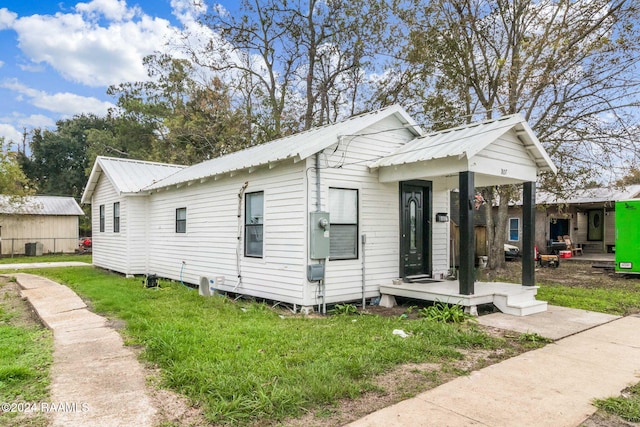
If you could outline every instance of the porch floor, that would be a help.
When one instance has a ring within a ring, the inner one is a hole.
[[[459,294],[459,280],[450,281],[432,281],[425,283],[409,283],[405,282],[398,284],[384,285],[380,286],[381,305],[393,306],[396,296],[426,301],[440,302],[464,306],[470,313],[477,314],[477,306],[484,304],[494,304],[501,312],[518,316],[522,316],[547,311],[547,302],[534,299],[539,287],[533,286],[523,286],[518,284],[497,282],[475,282],[473,295]]]

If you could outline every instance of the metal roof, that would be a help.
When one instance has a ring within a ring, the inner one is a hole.
[[[558,197],[557,195],[541,191],[537,192],[536,199],[536,204],[575,204],[598,203],[609,202],[632,199],[640,197],[640,185],[630,185],[623,187],[603,187],[584,189],[574,191],[574,193],[567,197]]]
[[[389,107],[352,117],[340,122],[319,127],[252,147],[213,159],[191,166],[154,184],[148,186],[145,190],[152,190],[174,185],[259,166],[276,163],[283,160],[290,159],[302,160],[317,153],[339,141],[339,137],[352,135],[390,116],[395,116],[405,128],[409,129],[414,135],[421,135],[421,130],[400,105],[394,105]]]
[[[84,213],[73,197],[45,196],[28,196],[23,198],[0,195],[0,214],[7,214],[36,215],[65,216],[75,216],[84,215]]]
[[[416,138],[398,149],[393,153],[374,162],[370,165],[371,169],[386,166],[392,166],[451,157],[470,159],[507,132],[514,130],[532,156],[540,170],[549,170],[555,172],[556,168],[539,141],[522,116],[516,114],[457,127],[432,133]]]
[[[185,168],[185,166],[153,162],[115,158],[99,156],[95,162],[86,187],[81,200],[82,203],[90,203],[92,195],[101,175],[104,174],[112,184],[116,192],[120,194],[128,194],[137,193],[146,187],[152,184],[178,172]]]

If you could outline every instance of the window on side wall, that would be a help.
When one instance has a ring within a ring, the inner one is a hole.
[[[518,218],[510,218],[509,221],[509,241],[519,241],[519,229],[520,219]]]
[[[113,204],[113,232],[115,233],[119,233],[120,231],[120,204],[121,203],[117,202]]]
[[[185,208],[178,208],[176,209],[175,224],[175,229],[176,233],[186,233],[186,219],[187,209]]]
[[[245,256],[250,257],[263,257],[263,244],[264,210],[264,192],[245,193]]]
[[[329,188],[330,237],[330,260],[358,259],[358,190],[354,189]]]
[[[99,208],[99,231],[101,232],[105,232],[105,205],[100,205]]]

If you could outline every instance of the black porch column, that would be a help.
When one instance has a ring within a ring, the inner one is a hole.
[[[474,177],[474,172],[459,172],[459,191],[460,213],[460,242],[459,293],[465,295],[470,295],[474,294],[475,273],[474,269],[475,263],[475,239],[473,214],[475,190]]]
[[[522,285],[527,286],[535,286],[535,265],[534,256],[535,234],[535,182],[525,182],[523,189],[523,226],[522,249]]]

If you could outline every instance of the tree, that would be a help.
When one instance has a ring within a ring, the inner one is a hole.
[[[616,185],[620,187],[631,185],[640,185],[640,169],[637,167],[632,167],[625,176],[620,179],[616,181]]]
[[[552,0],[530,1],[438,0],[425,5],[417,0],[398,12],[408,27],[411,41],[406,56],[421,78],[411,80],[421,82],[430,89],[423,113],[432,119],[435,127],[452,121],[463,122],[520,112],[526,118],[560,169],[558,177],[545,176],[541,184],[549,191],[567,190],[603,176],[603,171],[610,171],[625,155],[638,159],[637,132],[634,128],[634,110],[639,105],[638,90],[640,86],[636,65],[640,47],[636,20],[638,9],[636,1],[617,0],[569,1]],[[515,194],[512,187],[484,190],[487,201],[499,200],[498,218],[494,229],[490,231],[490,266],[494,268],[503,264],[502,247],[506,231],[506,204]]]
[[[17,200],[24,196],[31,195],[33,191],[27,177],[22,170],[17,159],[18,154],[11,151],[9,146],[6,146],[4,138],[0,137],[0,195],[13,197]]]
[[[205,85],[196,80],[196,71],[190,61],[157,54],[146,57],[144,62],[151,80],[143,82],[131,82],[109,87],[108,94],[118,97],[119,112],[112,112],[112,116],[120,126],[127,127],[118,130],[117,134],[119,141],[126,143],[121,155],[130,156],[135,155],[139,158],[171,163],[190,164],[231,152],[246,146],[248,142],[241,112],[232,108],[227,87],[217,78],[210,78]],[[142,137],[137,138],[138,145],[128,136],[133,133]]]
[[[79,199],[86,183],[86,171],[89,167],[87,156],[87,134],[89,130],[104,130],[110,128],[109,120],[92,115],[80,115],[71,119],[57,121],[57,130],[49,130],[35,129],[30,142],[31,156],[21,154],[19,161],[24,172],[33,182],[40,194],[72,196]]]
[[[387,22],[386,2],[365,0],[339,1],[302,0],[291,2],[284,0],[242,0],[239,13],[230,13],[220,7],[211,8],[212,12],[202,20],[217,35],[209,43],[205,52],[190,51],[194,61],[216,72],[224,74],[225,81],[231,82],[237,89],[248,120],[258,128],[251,139],[260,142],[295,131],[334,121],[339,117],[354,114],[358,107],[359,89],[363,82],[362,74],[373,62],[368,62],[380,46]]]

